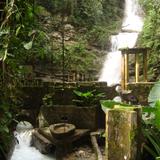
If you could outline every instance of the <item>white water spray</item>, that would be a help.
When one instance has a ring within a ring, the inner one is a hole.
[[[17,127],[15,132],[14,133],[15,138],[16,136],[17,141],[16,145],[12,155],[11,160],[54,160],[56,159],[51,156],[49,156],[41,154],[37,149],[31,146],[31,142],[32,136],[33,128],[30,124],[30,123],[23,121],[25,122],[20,122]]]
[[[107,82],[108,86],[113,86],[111,85],[119,84],[121,79],[121,52],[117,50],[119,50],[121,48],[132,48],[135,46],[139,33],[142,29],[143,25],[143,19],[141,15],[142,10],[141,9],[137,1],[139,0],[125,0],[125,10],[124,14],[125,14],[123,21],[121,30],[123,30],[117,35],[115,35],[111,36],[111,52],[110,52],[107,54],[105,62],[103,66],[102,71],[100,76],[99,81],[102,81]]]

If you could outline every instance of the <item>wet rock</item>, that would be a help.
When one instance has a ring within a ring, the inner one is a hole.
[[[53,151],[54,147],[53,144],[50,142],[52,141],[50,141],[41,134],[36,130],[35,130],[32,135],[32,140],[33,146],[37,148],[41,153],[46,154],[53,152],[54,150]]]

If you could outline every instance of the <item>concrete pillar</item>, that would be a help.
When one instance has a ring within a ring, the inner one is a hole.
[[[138,152],[140,152],[140,137],[139,139],[140,133],[140,109],[124,109],[116,108],[114,109],[113,109],[106,111],[106,159],[104,160],[137,160],[139,159],[139,155]]]

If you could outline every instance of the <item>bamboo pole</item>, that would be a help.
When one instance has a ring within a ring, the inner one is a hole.
[[[144,82],[147,82],[147,49],[146,51],[143,55],[143,70]]]
[[[122,57],[121,70],[121,84],[123,91],[125,88],[125,58],[122,50]]]
[[[127,89],[127,85],[129,78],[129,72],[128,68],[129,56],[126,52],[124,55],[125,63],[124,67],[125,71],[125,91]]]
[[[139,55],[137,54],[135,54],[135,81],[136,83],[139,82]]]

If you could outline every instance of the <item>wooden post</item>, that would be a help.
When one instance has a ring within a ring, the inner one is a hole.
[[[125,61],[125,68],[124,66],[125,70],[125,91],[127,89],[127,85],[129,78],[128,66],[129,56],[126,52],[124,55],[125,59],[124,57]]]
[[[100,134],[96,132],[91,132],[90,137],[91,135],[91,140],[93,147],[94,151],[96,154],[96,156],[97,160],[103,160],[103,157],[99,148],[97,141],[97,136]]]
[[[125,59],[123,51],[122,52],[122,58],[121,71],[121,85],[123,90],[125,90]]]
[[[75,82],[76,80],[76,73],[74,72],[72,73],[73,77],[72,81]]]
[[[135,81],[136,83],[139,82],[139,56],[137,52],[135,55]]]
[[[83,81],[86,81],[86,76],[85,78],[86,75],[84,73],[83,77]]]
[[[143,70],[144,82],[147,82],[147,51],[148,53],[147,49],[143,55]]]

